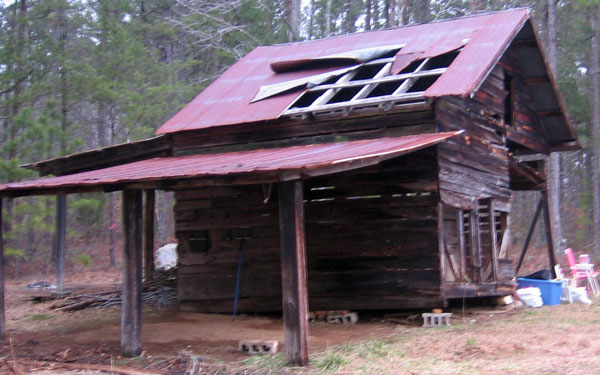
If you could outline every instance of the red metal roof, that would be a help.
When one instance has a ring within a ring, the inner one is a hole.
[[[331,55],[348,51],[393,44],[404,44],[400,54],[411,54],[415,56],[432,56],[466,45],[448,69],[424,94],[428,97],[438,97],[450,95],[468,96],[477,88],[528,18],[530,12],[526,9],[517,9],[425,24],[352,34],[313,41],[258,47],[232,66],[179,112],[157,130],[157,134],[199,129],[217,126],[239,124],[276,119],[303,91],[294,91],[250,104],[260,87],[305,77],[339,68],[335,67],[280,73],[276,73],[270,68],[271,63],[283,60],[299,60]]]
[[[97,170],[56,177],[44,178],[0,185],[0,195],[19,195],[18,191],[33,190],[50,190],[62,188],[104,185],[160,180],[246,174],[259,174],[263,172],[296,172],[314,175],[332,173],[328,171],[319,172],[317,168],[341,165],[337,171],[351,169],[375,163],[436,144],[461,132],[445,132],[389,138],[309,145],[214,154],[154,158]]]

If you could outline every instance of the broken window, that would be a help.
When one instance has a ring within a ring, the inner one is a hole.
[[[309,88],[281,115],[301,117],[309,113],[314,114],[334,113],[339,112],[345,115],[355,109],[370,107],[382,108],[386,110],[397,105],[422,101],[426,90],[443,74],[458,55],[459,51],[454,51],[437,56],[417,59],[395,74],[391,71],[396,57],[385,57],[367,62],[355,69],[346,72],[333,80],[329,80]]]

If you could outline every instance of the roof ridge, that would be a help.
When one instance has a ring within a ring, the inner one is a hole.
[[[401,29],[433,24],[437,24],[445,22],[451,22],[471,18],[486,16],[496,14],[520,11],[527,10],[530,14],[531,8],[529,7],[519,7],[517,8],[513,8],[501,10],[470,14],[455,18],[452,18],[435,20],[425,23],[416,23],[405,25],[401,25],[382,29],[358,31],[353,33],[328,36],[317,39],[299,41],[256,46],[259,47],[278,47],[295,45],[306,44],[319,41],[347,37],[353,35],[369,33],[373,33],[391,30]]]

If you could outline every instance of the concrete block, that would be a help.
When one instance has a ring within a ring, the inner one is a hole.
[[[422,313],[423,323],[423,327],[447,326],[451,326],[449,320],[453,313]]]
[[[264,354],[268,353],[271,354],[275,354],[278,350],[278,346],[279,344],[277,340],[267,340],[263,341],[257,340],[252,340],[248,341],[239,341],[239,351],[249,354]]]

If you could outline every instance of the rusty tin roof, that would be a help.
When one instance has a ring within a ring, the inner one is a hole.
[[[277,180],[285,180],[287,176],[294,178],[332,173],[332,167],[338,166],[333,173],[370,165],[433,145],[460,133],[460,131],[405,136],[401,137],[331,143],[213,154],[154,158],[92,171],[0,185],[0,196],[19,195],[45,191],[52,193],[74,187],[90,187],[164,180],[251,174],[257,176],[263,173],[279,172]]]
[[[292,61],[339,54],[349,51],[395,44],[404,45],[399,54],[405,56],[432,56],[465,46],[447,70],[425,93],[425,97],[431,98],[453,95],[467,96],[475,91],[514,38],[529,18],[529,9],[516,9],[425,24],[359,33],[311,41],[258,47],[232,66],[173,117],[158,129],[157,134],[161,134],[219,126],[274,120],[302,94],[303,90],[292,91],[263,100],[251,103],[260,87],[307,77],[340,68],[338,66],[276,73],[271,67],[272,63],[283,60]]]

